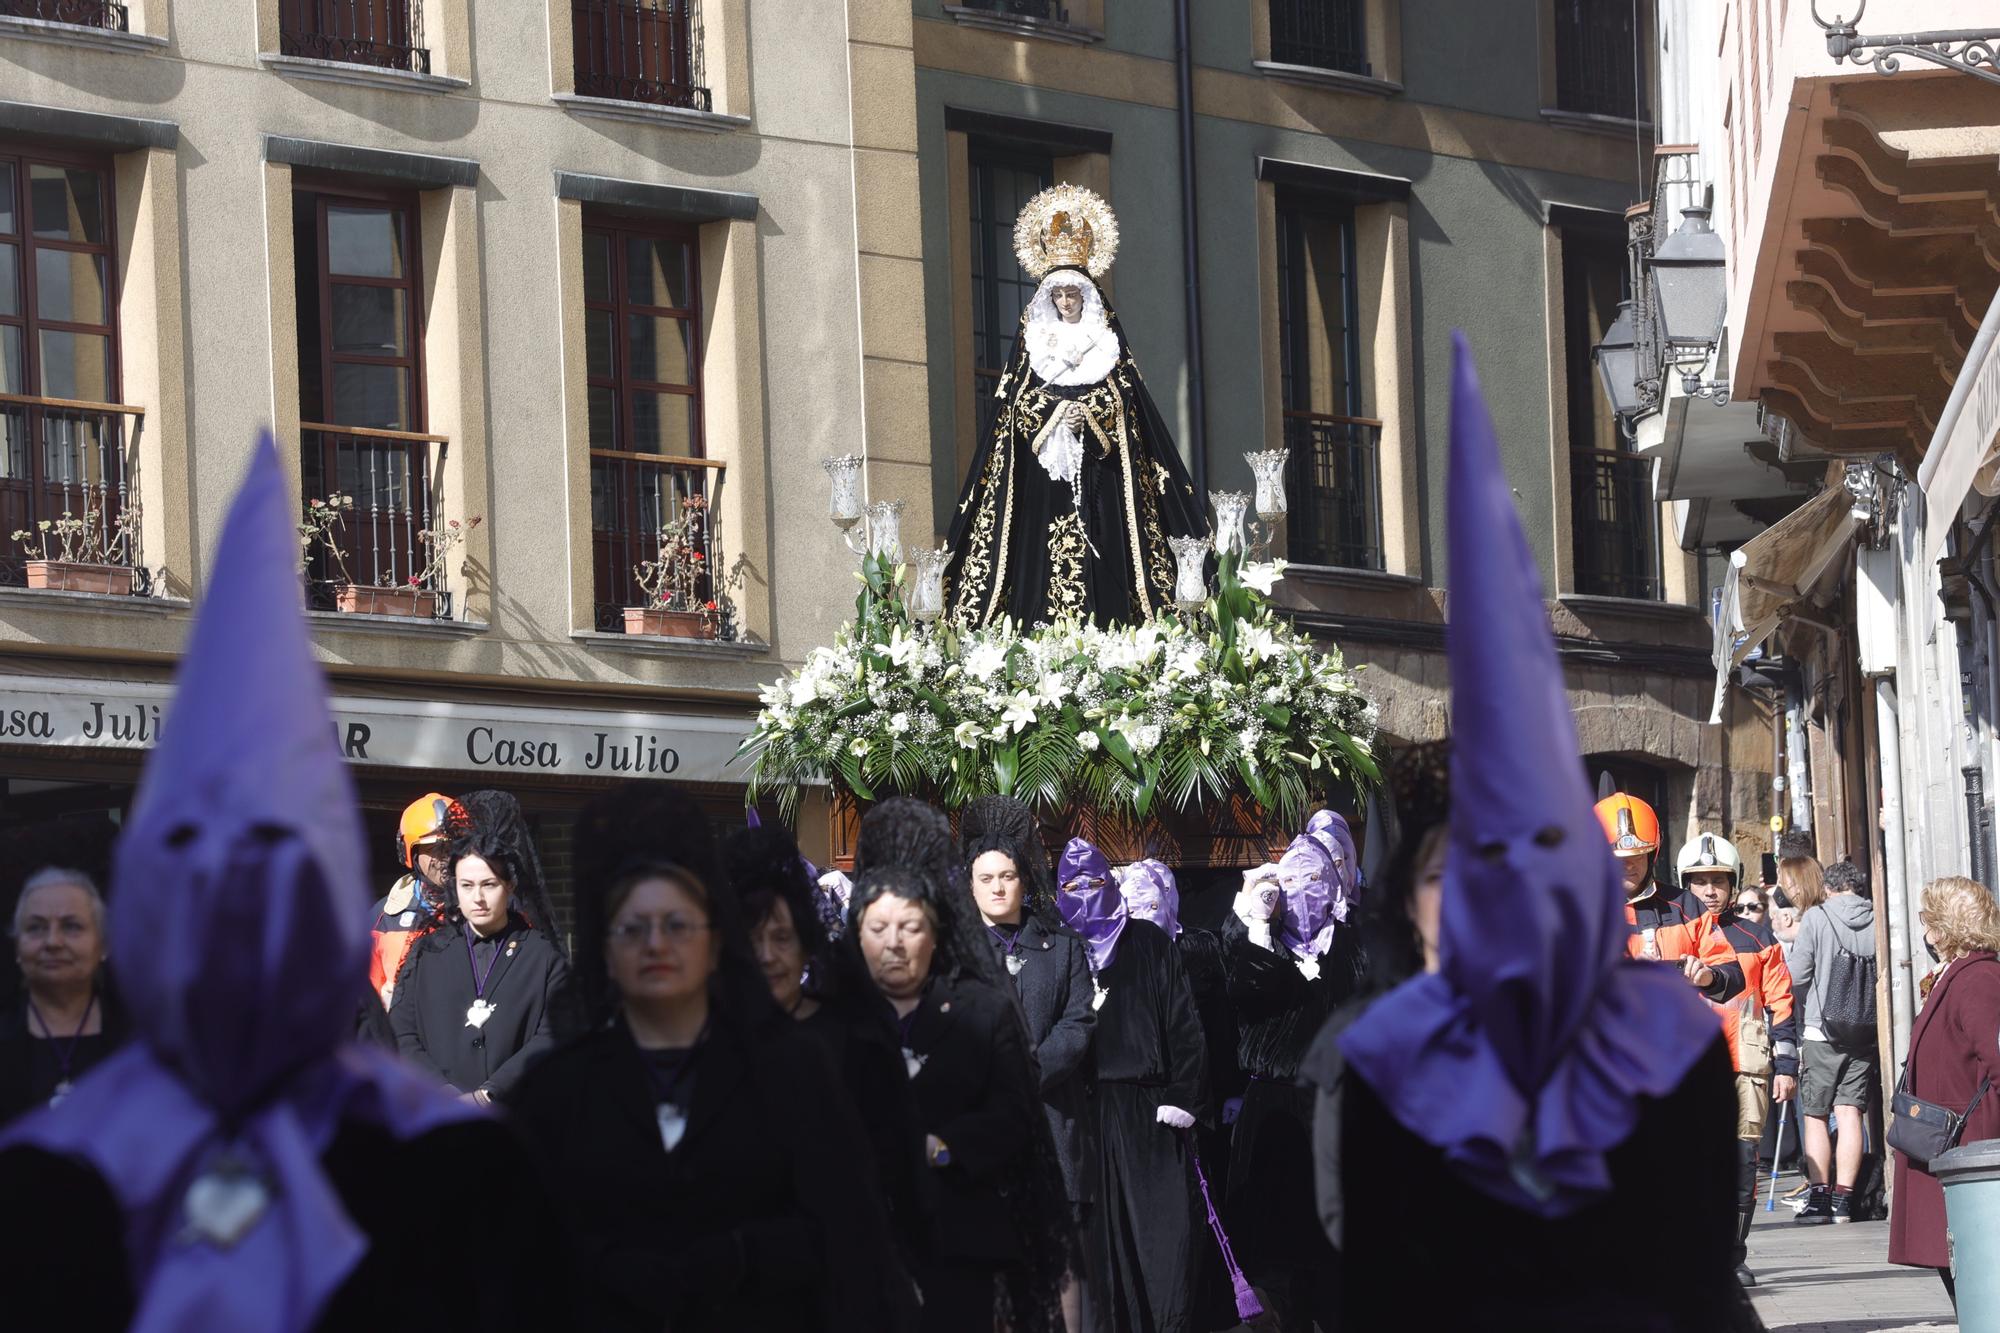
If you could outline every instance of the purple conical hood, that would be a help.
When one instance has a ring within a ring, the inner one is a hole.
[[[1083,838],[1073,838],[1067,843],[1059,861],[1057,905],[1062,919],[1085,940],[1090,952],[1090,967],[1094,974],[1109,966],[1115,956],[1118,941],[1129,918],[1121,894],[1112,877],[1112,868],[1100,849]]]
[[[1453,685],[1450,838],[1441,915],[1440,974],[1417,977],[1378,1001],[1341,1039],[1349,1060],[1409,1130],[1440,1147],[1476,1188],[1549,1217],[1571,1213],[1610,1188],[1603,1154],[1631,1132],[1641,1098],[1668,1093],[1718,1033],[1711,1015],[1677,972],[1627,960],[1621,879],[1595,820],[1533,556],[1516,515],[1468,348],[1461,333],[1456,348],[1449,485],[1449,655]]]
[[[1333,910],[1336,885],[1333,859],[1319,841],[1306,834],[1294,839],[1277,862],[1277,876],[1283,894],[1284,910],[1277,924],[1277,938],[1296,959],[1305,960],[1324,954],[1331,944],[1336,927]]]
[[[1178,919],[1179,899],[1177,881],[1173,871],[1161,861],[1149,858],[1131,864],[1116,874],[1120,895],[1131,918],[1154,922],[1172,938],[1178,938],[1182,929]]]
[[[1333,862],[1334,888],[1332,910],[1334,921],[1342,923],[1348,921],[1358,896],[1361,863],[1349,823],[1344,816],[1330,810],[1320,810],[1309,819],[1306,831],[1327,853]]]

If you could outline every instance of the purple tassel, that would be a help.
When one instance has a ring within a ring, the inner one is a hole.
[[[753,829],[761,827],[761,818],[755,806],[746,806],[746,827]]]
[[[1246,1322],[1262,1317],[1265,1312],[1250,1283],[1235,1259],[1228,1237],[1213,1202],[1208,1182],[1201,1164],[1194,1132],[1183,1131],[1206,1208],[1208,1221],[1230,1273],[1237,1311],[1240,1319]]]

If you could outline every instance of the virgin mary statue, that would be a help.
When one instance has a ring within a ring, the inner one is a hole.
[[[1039,286],[1023,313],[1014,355],[996,390],[1001,406],[995,429],[974,460],[951,530],[946,606],[961,625],[984,625],[1006,615],[1025,625],[1078,616],[1104,624],[1143,621],[1170,607],[1175,568],[1167,539],[1204,531],[1190,478],[1133,359],[1117,318],[1093,280],[1109,269],[1118,242],[1117,222],[1106,202],[1088,189],[1062,183],[1035,196],[1022,210],[1015,228],[1016,254]]]

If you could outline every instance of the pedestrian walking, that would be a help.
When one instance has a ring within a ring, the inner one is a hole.
[[[568,1233],[576,1327],[598,1330],[837,1330],[906,1327],[913,1299],[897,1264],[863,1128],[821,1047],[777,1007],[751,949],[735,895],[724,890],[709,825],[684,794],[635,786],[602,797],[580,815],[575,834],[579,1009],[560,1012],[581,1029],[524,1081],[512,1108],[558,1201]]]
[[[1864,1122],[1878,1079],[1874,992],[1876,979],[1873,905],[1860,892],[1866,885],[1866,871],[1849,860],[1826,866],[1823,876],[1826,899],[1803,914],[1791,955],[1791,972],[1805,993],[1799,1107],[1806,1171],[1812,1187],[1797,1222],[1809,1225],[1850,1222],[1853,1191],[1860,1174],[1865,1145]]]
[[[1087,946],[1097,1028],[1095,1056],[1097,1127],[1101,1139],[1093,1193],[1098,1201],[1084,1239],[1097,1287],[1090,1296],[1099,1327],[1119,1333],[1166,1333],[1194,1328],[1194,1281],[1200,1254],[1201,1217],[1186,1135],[1203,1119],[1212,1118],[1206,1084],[1205,1043],[1179,956],[1165,930],[1128,915],[1108,861],[1097,847],[1080,838],[1069,840],[1058,865],[1058,904],[1065,922]]]
[[[1731,1265],[1735,1225],[1732,1075],[1723,1036],[1684,978],[1657,963],[1627,957],[1624,880],[1596,824],[1534,562],[1514,508],[1463,335],[1458,335],[1448,499],[1452,712],[1451,805],[1439,905],[1437,971],[1419,973],[1375,1000],[1337,1039],[1347,1067],[1341,1096],[1342,1329],[1645,1330],[1703,1333],[1759,1327]]]
[[[1944,877],[1924,886],[1919,915],[1927,948],[1943,965],[1913,1025],[1907,1061],[1897,1095],[1918,1099],[1963,1118],[1957,1143],[2000,1139],[2000,956],[2000,907],[1988,887],[1963,877]],[[1890,1141],[1895,1153],[1888,1257],[1892,1263],[1936,1269],[1956,1307],[1953,1261],[1942,1186],[1928,1171],[1929,1158],[1915,1159],[1899,1142],[1905,1118],[1900,1114]],[[1958,1262],[1991,1263],[1990,1255],[1971,1255],[1961,1247]],[[1937,1150],[1955,1146],[1950,1142],[1938,1142]]]
[[[19,1004],[0,1014],[0,1124],[33,1108],[59,1102],[83,1075],[117,1049],[127,1035],[123,1011],[105,978],[107,928],[103,898],[89,875],[74,869],[47,866],[28,875],[14,908],[11,930],[23,985]]]

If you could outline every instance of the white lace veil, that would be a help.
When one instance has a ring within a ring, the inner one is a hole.
[[[1104,325],[1107,321],[1102,297],[1095,283],[1078,269],[1062,268],[1050,272],[1041,281],[1026,310],[1026,319],[1029,324],[1044,322],[1063,322],[1053,302],[1052,293],[1057,287],[1080,287],[1084,293],[1084,307],[1078,323]]]

